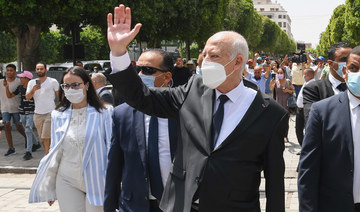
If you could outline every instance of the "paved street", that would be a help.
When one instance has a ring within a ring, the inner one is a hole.
[[[60,211],[57,202],[52,206],[50,208],[47,203],[28,204],[28,200],[29,190],[35,175],[34,173],[39,162],[44,153],[42,148],[33,154],[33,159],[29,161],[23,161],[22,157],[25,152],[24,143],[24,138],[14,129],[12,133],[17,154],[7,157],[2,156],[7,150],[8,147],[6,142],[4,130],[2,132],[2,136],[0,139],[0,212],[33,212]],[[294,212],[298,211],[298,207],[296,179],[297,175],[296,171],[299,156],[296,154],[300,149],[296,139],[294,126],[296,117],[292,116],[290,121],[289,138],[290,142],[286,144],[284,155],[286,165],[285,180],[285,190],[286,212]],[[264,183],[261,184],[261,205],[262,211],[265,211],[265,202]]]

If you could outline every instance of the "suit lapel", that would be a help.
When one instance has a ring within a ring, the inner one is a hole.
[[[134,110],[134,121],[133,123],[136,135],[136,137],[138,148],[143,166],[144,166],[144,170],[147,170],[146,149],[146,142],[145,131],[144,118],[144,114],[136,110]]]
[[[212,89],[206,89],[202,97],[201,101],[202,105],[204,126],[206,138],[202,140],[201,144],[208,154],[211,152],[211,148],[212,144],[209,142],[212,142],[212,138],[211,134],[212,128],[212,123],[213,109],[215,94],[214,96],[215,91]]]
[[[339,106],[338,111],[343,111],[343,118],[339,118],[338,121],[340,122],[339,126],[343,126],[342,131],[343,136],[347,146],[349,153],[352,166],[353,168],[354,164],[354,158],[353,139],[352,132],[351,119],[351,115],[349,104],[349,100],[347,94],[347,92],[343,92],[338,95],[340,107]]]
[[[325,80],[325,88],[327,92],[325,92],[329,95],[327,96],[333,96],[335,94],[332,88],[332,85],[329,79],[329,77],[326,77]]]
[[[253,101],[249,108],[240,122],[230,134],[223,142],[219,147],[214,150],[215,151],[220,148],[221,148],[226,145],[230,142],[234,140],[230,138],[234,136],[237,137],[243,133],[261,114],[266,108],[268,106],[269,102],[265,100],[260,91],[258,90],[254,100]],[[266,97],[264,98],[268,99],[270,98]],[[247,86],[245,83],[245,80],[244,83]]]

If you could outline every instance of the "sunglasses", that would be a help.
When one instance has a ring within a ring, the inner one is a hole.
[[[70,84],[64,83],[60,85],[63,90],[68,90],[70,88],[75,89],[79,89],[81,84],[82,84],[84,83],[75,82]]]
[[[135,68],[138,74],[141,70],[143,74],[147,75],[151,75],[155,73],[157,72],[155,71],[165,72],[166,72],[166,71],[156,68],[149,66],[140,66],[136,65]]]

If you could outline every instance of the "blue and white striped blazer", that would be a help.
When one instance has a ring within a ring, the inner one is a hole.
[[[113,108],[105,109],[100,113],[93,107],[88,104],[86,118],[86,131],[85,142],[83,150],[84,155],[82,167],[82,176],[83,174],[86,190],[86,195],[91,205],[102,206],[104,201],[105,176],[107,165],[108,152],[110,148],[112,128],[112,114]],[[40,162],[37,173],[30,191],[29,199],[29,203],[44,202],[56,200],[56,177],[62,154],[59,154],[60,147],[69,125],[71,116],[71,106],[63,112],[54,110],[51,115],[51,141],[50,152]]]

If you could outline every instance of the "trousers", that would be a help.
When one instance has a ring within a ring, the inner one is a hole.
[[[70,182],[70,180],[66,179],[60,175],[58,174],[56,178],[56,195],[59,202],[60,211],[63,212],[72,212],[76,211],[87,212],[102,212],[104,207],[100,206],[94,206],[90,204],[88,198],[87,199],[85,190],[82,185],[77,185],[77,181]]]

